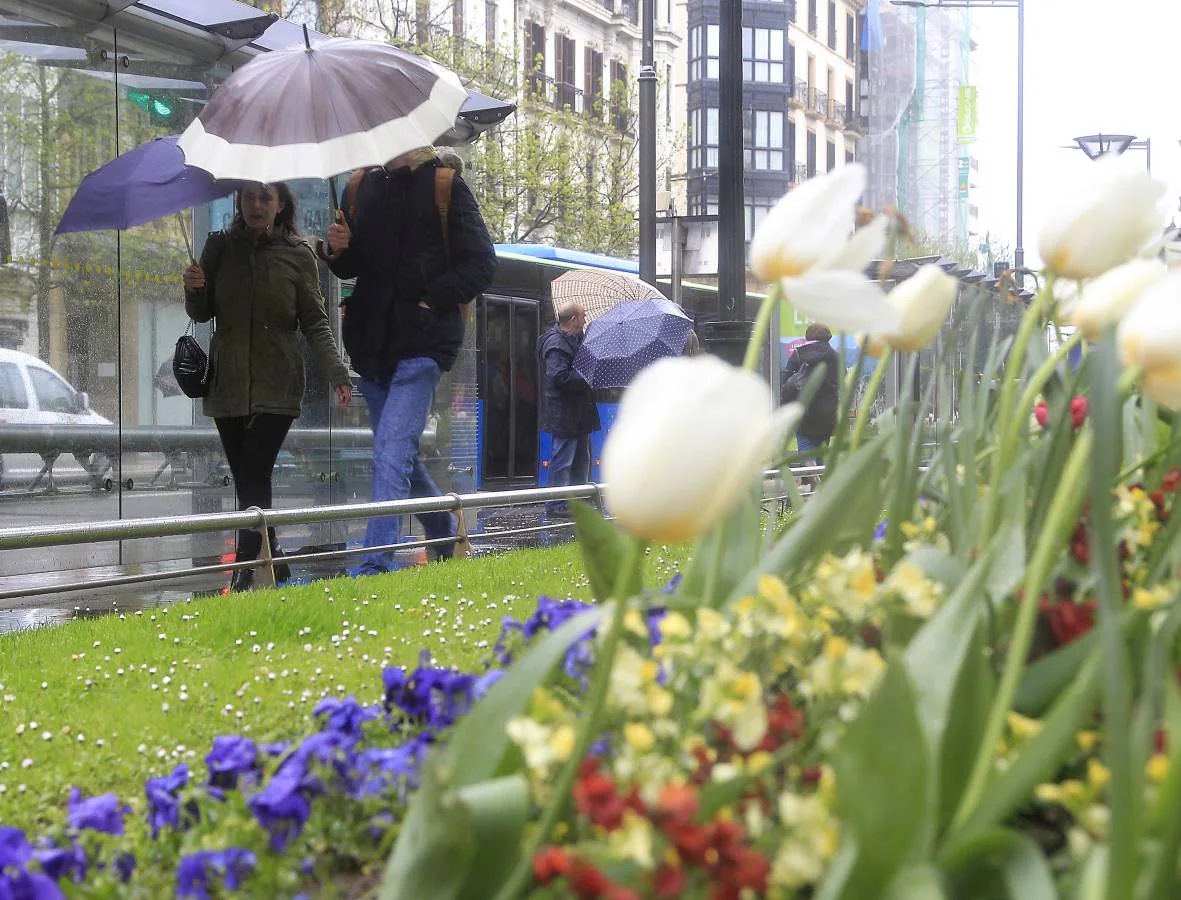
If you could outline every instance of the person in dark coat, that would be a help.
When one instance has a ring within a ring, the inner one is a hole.
[[[356,278],[355,290],[342,309],[342,336],[368,407],[375,438],[373,501],[440,495],[419,454],[419,443],[441,374],[453,366],[463,341],[465,307],[491,283],[497,264],[495,250],[472,191],[457,174],[451,185],[445,235],[436,199],[438,160],[433,148],[419,148],[365,173],[357,188],[353,221],[339,221],[328,228],[329,266],[340,279]],[[371,548],[401,541],[400,519],[392,517],[369,520],[364,543]],[[452,514],[440,512],[419,516],[428,540],[454,537]],[[353,574],[372,574],[396,568],[390,551],[371,552]],[[434,545],[440,559],[452,556],[453,543]]]
[[[199,261],[183,271],[187,315],[198,323],[215,319],[209,354],[213,365],[212,383],[203,401],[204,414],[214,419],[233,477],[239,508],[272,508],[272,468],[291,424],[300,413],[304,389],[304,361],[298,335],[302,332],[319,369],[334,387],[340,406],[349,406],[351,381],[333,339],[320,287],[315,253],[296,233],[296,201],[286,184],[249,185],[240,192],[237,212],[229,230],[209,234]],[[258,559],[263,538],[257,530],[245,529],[237,534],[236,562]],[[248,590],[254,583],[254,568],[235,569],[230,590]],[[275,577],[284,581],[291,572],[286,565],[278,565]],[[279,554],[273,529],[268,529],[273,554]]]
[[[813,373],[823,366],[824,372],[818,389],[812,397],[797,431],[797,447],[802,454],[817,450],[830,439],[835,429],[839,390],[839,363],[837,354],[830,344],[832,333],[826,326],[813,322],[805,331],[805,343],[796,348],[782,373],[782,402],[795,401]]]
[[[574,360],[585,333],[585,311],[581,303],[571,302],[558,309],[556,324],[540,336],[538,343],[538,369],[542,380],[541,429],[552,434],[552,452],[548,481],[549,487],[589,483],[591,466],[591,434],[601,427],[592,389],[574,369]],[[568,506],[563,500],[546,504],[547,515],[560,515],[566,512]]]

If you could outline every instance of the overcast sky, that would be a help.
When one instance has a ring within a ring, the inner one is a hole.
[[[1037,236],[1056,196],[1068,179],[1086,175],[1089,160],[1079,150],[1063,149],[1076,136],[1099,132],[1132,134],[1152,140],[1152,172],[1168,183],[1174,211],[1181,191],[1181,111],[1175,87],[1181,80],[1175,49],[1181,36],[1181,0],[1026,0],[1025,155],[1024,241],[1027,264],[1037,264]],[[971,197],[980,208],[981,230],[989,229],[1013,246],[1015,234],[1017,16],[1015,10],[983,9],[973,12],[973,31],[979,48],[973,55],[973,80],[978,86],[979,140],[972,152],[980,159],[981,170]],[[1144,151],[1129,149],[1123,161],[1129,165],[1145,165]]]

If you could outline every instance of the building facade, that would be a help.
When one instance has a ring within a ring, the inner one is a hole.
[[[745,224],[747,242],[765,213],[791,186],[857,158],[859,141],[866,131],[858,96],[857,70],[865,0],[744,0],[742,37]],[[686,62],[687,145],[685,159],[686,210],[691,215],[716,215],[719,130],[720,0],[689,0],[686,4],[687,35]]]

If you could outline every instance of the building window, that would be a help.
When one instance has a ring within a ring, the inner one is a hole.
[[[831,140],[827,142],[827,160],[826,158],[827,167],[826,171],[831,172],[835,170],[836,166],[836,145],[834,141]]]
[[[554,99],[555,106],[560,109],[564,108],[575,109],[577,89],[575,84],[576,72],[576,46],[574,40],[564,35],[556,35],[555,40],[555,77],[556,87]]]
[[[485,5],[485,43],[489,48],[493,48],[497,45],[499,36],[497,4],[490,0],[486,0]]]
[[[602,114],[603,84],[603,54],[588,47],[584,51],[584,112],[588,115],[599,119]]]
[[[538,22],[526,22],[525,29],[524,54],[525,58],[525,70],[527,74],[527,85],[530,93],[539,94],[544,91],[545,79],[545,28]]]
[[[783,30],[759,28],[743,28],[743,79],[748,82],[769,83],[782,84],[784,79],[785,34]]]
[[[828,4],[828,44],[829,48],[835,51],[837,46],[837,13],[835,0],[831,0]]]
[[[807,134],[807,143],[806,174],[809,179],[816,175],[817,155],[817,137],[815,131],[809,130]]]
[[[786,135],[785,146],[787,166],[786,167],[790,174],[795,169],[796,151],[796,127],[794,122],[788,117],[786,129]]]
[[[784,167],[783,139],[785,114],[781,111],[755,110],[744,110],[744,131],[745,165],[752,170],[769,171],[782,171]]]
[[[855,19],[852,14],[847,14],[846,19],[846,58],[851,61],[855,60],[856,56],[856,44]]]
[[[745,217],[745,240],[748,244],[753,238],[754,232],[770,210],[775,205],[776,199],[767,197],[753,197],[747,198],[744,205]]]
[[[846,165],[855,162],[855,156],[853,150],[846,150],[845,155],[845,159]]]
[[[688,156],[688,169],[695,170],[718,168],[719,127],[719,111],[717,107],[692,109],[689,117]]]
[[[718,215],[718,205],[717,198],[712,196],[707,198],[698,192],[692,192],[688,198],[688,214],[694,216],[714,216]]]
[[[846,98],[846,113],[849,121],[852,121],[854,114],[854,85],[852,81],[847,81],[845,94]]]
[[[630,133],[629,106],[627,100],[629,89],[628,70],[625,64],[617,60],[612,60],[611,67],[610,100],[611,124],[622,133]]]
[[[813,36],[817,36],[818,28],[817,0],[808,0],[808,30]]]
[[[694,26],[689,31],[689,79],[695,81],[719,78],[720,26],[716,25]]]

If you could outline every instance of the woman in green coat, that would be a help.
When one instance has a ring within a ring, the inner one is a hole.
[[[352,385],[331,333],[313,252],[297,235],[295,198],[285,183],[249,185],[240,192],[237,212],[229,230],[210,234],[198,262],[184,270],[186,312],[197,323],[216,319],[210,349],[214,377],[203,403],[205,415],[214,418],[234,480],[239,509],[272,507],[272,474],[278,452],[294,419],[299,416],[304,389],[304,362],[297,333],[303,332],[318,368],[335,388],[340,407],[348,407]],[[236,561],[257,560],[261,549],[261,533],[252,529],[238,532]],[[253,585],[254,569],[236,569],[230,589],[247,590]],[[288,567],[278,566],[280,581],[290,576]],[[269,530],[272,549],[277,549],[273,528]]]

